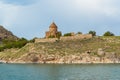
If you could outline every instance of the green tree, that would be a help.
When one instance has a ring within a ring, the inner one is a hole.
[[[104,33],[103,36],[115,36],[112,32],[108,31]]]
[[[56,37],[57,37],[59,41],[61,36],[62,36],[61,32],[58,32]]]
[[[22,38],[19,39],[19,41],[29,41],[27,39],[22,37]]]
[[[51,35],[47,38],[55,38],[55,36],[53,35]]]
[[[77,32],[77,34],[82,34],[82,32]]]
[[[3,38],[2,43],[0,47],[0,51],[3,51],[5,49],[16,48],[20,48],[27,44],[29,41],[27,39],[23,38],[20,39],[16,41],[17,40],[12,40],[4,39]]]
[[[29,42],[34,43],[36,41],[34,40],[39,38],[35,37],[33,39],[29,40]]]
[[[89,34],[92,34],[92,36],[96,36],[96,32],[94,31],[89,31]]]
[[[65,33],[64,36],[72,36],[72,34],[70,33]]]

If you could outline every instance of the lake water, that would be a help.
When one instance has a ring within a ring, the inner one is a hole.
[[[62,65],[54,64],[0,64],[0,80],[120,80],[120,64],[83,64],[79,65],[75,64],[70,65],[64,64],[65,65],[60,64]]]

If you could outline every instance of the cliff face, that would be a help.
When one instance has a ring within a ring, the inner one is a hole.
[[[4,39],[13,40],[17,40],[19,38],[17,37],[14,35],[13,34],[13,33],[9,31],[2,26],[0,26],[0,39]]]

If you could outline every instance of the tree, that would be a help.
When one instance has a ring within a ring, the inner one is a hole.
[[[29,41],[27,39],[22,37],[22,38],[19,39],[19,41]]]
[[[108,31],[104,33],[103,36],[114,36],[114,34],[112,32]]]
[[[82,34],[82,32],[77,32],[77,34]]]
[[[55,38],[55,36],[53,35],[51,35],[47,38]]]
[[[36,41],[34,40],[39,38],[35,37],[33,39],[29,40],[29,42],[34,43]]]
[[[89,34],[92,34],[92,36],[96,36],[96,32],[94,31],[89,31]]]
[[[72,34],[70,33],[65,33],[64,36],[72,36]]]
[[[59,41],[61,36],[62,36],[61,32],[58,32],[56,37],[57,37]]]
[[[28,40],[24,38],[20,38],[19,40],[12,40],[4,39],[3,38],[2,43],[0,47],[0,51],[3,51],[5,49],[16,48],[20,48],[26,45],[29,41]]]

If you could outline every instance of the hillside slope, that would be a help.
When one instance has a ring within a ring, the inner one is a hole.
[[[21,63],[26,62],[30,62],[47,63],[105,63],[103,62],[110,63],[115,63],[113,62],[119,63],[120,59],[120,37],[95,37],[90,39],[76,40],[63,41],[51,43],[29,43],[22,48],[21,49],[17,49],[5,50],[5,51],[0,53],[0,59],[9,62],[19,62]]]
[[[0,39],[15,40],[19,38],[14,35],[13,34],[13,33],[9,31],[2,26],[0,24]]]

